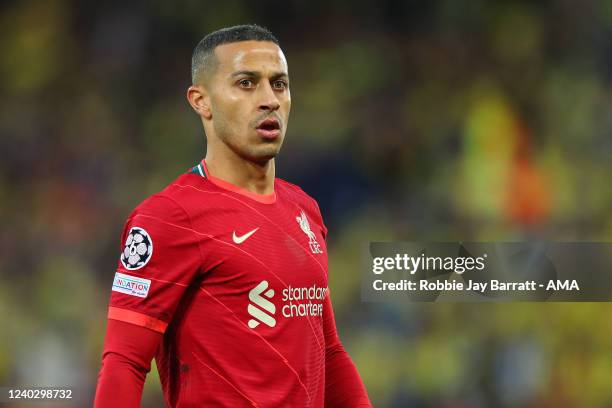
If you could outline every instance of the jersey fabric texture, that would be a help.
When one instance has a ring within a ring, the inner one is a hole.
[[[353,365],[338,339],[328,289],[327,249],[325,243],[326,229],[316,202],[295,185],[275,179],[274,194],[266,196],[250,193],[209,175],[203,162],[186,174],[182,175],[161,192],[150,197],[135,209],[126,222],[122,237],[122,251],[110,298],[109,319],[144,327],[164,335],[155,355],[166,404],[170,407],[212,406],[217,407],[330,407],[329,401],[355,398],[369,407],[366,393]],[[331,385],[340,393],[343,385],[337,383],[347,371],[358,387],[344,389],[354,395],[332,397]]]

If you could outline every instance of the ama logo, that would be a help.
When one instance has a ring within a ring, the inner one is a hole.
[[[274,289],[268,289],[269,285],[267,281],[262,281],[254,288],[249,293],[249,297],[250,303],[248,304],[247,311],[252,318],[248,322],[248,326],[252,329],[256,328],[261,323],[263,323],[270,327],[274,327],[276,325],[276,321],[273,316],[276,311],[276,307],[270,300],[274,295]]]

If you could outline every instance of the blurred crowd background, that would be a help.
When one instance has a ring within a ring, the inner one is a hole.
[[[493,407],[612,407],[612,305],[608,303],[526,303],[422,304],[364,303],[360,295],[359,254],[368,241],[514,241],[534,238],[567,241],[608,241],[612,240],[612,1],[515,1],[375,1],[345,0],[276,2],[264,0],[113,2],[47,0],[2,2],[0,18],[0,386],[72,385],[78,398],[77,406],[91,406],[99,369],[111,283],[120,250],[120,231],[131,209],[205,156],[204,131],[185,99],[192,49],[206,33],[224,26],[250,22],[268,26],[278,37],[289,61],[293,103],[286,142],[277,164],[277,176],[298,184],[319,201],[329,230],[330,285],[340,336],[355,361],[376,407],[468,408]],[[158,375],[154,367],[144,388],[143,407],[163,407]]]

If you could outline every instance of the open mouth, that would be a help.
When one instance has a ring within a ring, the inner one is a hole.
[[[262,121],[256,128],[257,132],[263,137],[269,139],[277,138],[280,134],[280,123],[277,119],[269,118]]]
[[[276,119],[268,118],[261,122],[257,127],[257,129],[270,130],[280,129],[280,124],[278,120]]]

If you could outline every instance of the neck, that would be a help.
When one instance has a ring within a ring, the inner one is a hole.
[[[274,159],[271,159],[262,164],[249,161],[242,158],[236,155],[223,155],[215,154],[209,150],[206,155],[205,160],[208,171],[210,175],[253,193],[257,194],[268,195],[274,193],[275,166]]]

